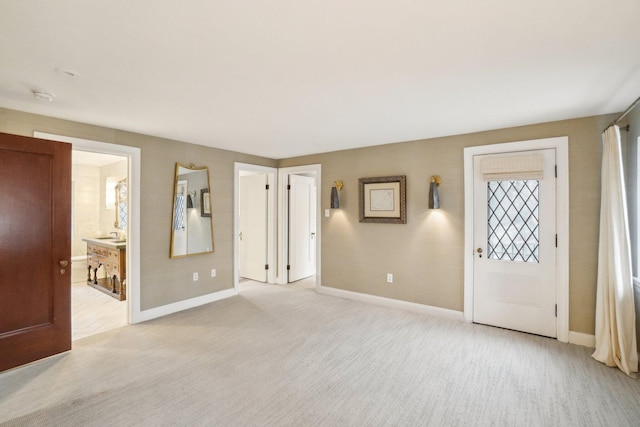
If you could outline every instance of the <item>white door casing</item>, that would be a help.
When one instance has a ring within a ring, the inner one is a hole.
[[[555,242],[556,228],[555,149],[548,149],[516,153],[479,155],[474,156],[474,233],[475,237],[473,321],[479,323],[552,337],[556,337],[556,253]],[[526,168],[531,169],[531,163],[537,163],[535,172],[527,171],[523,176],[497,177],[487,178],[481,167],[489,162],[512,163],[515,158],[526,163]]]
[[[316,238],[315,222],[312,218],[312,210],[315,206],[314,197],[315,178],[298,175],[289,175],[289,248],[288,255],[289,275],[288,282],[297,281],[315,274],[315,246]]]
[[[476,190],[474,183],[474,157],[487,154],[516,153],[544,149],[553,149],[555,153],[557,169],[557,178],[555,179],[556,205],[555,223],[558,237],[556,251],[555,269],[556,297],[557,308],[556,331],[557,339],[562,342],[568,342],[570,337],[569,330],[569,249],[568,154],[568,137],[556,137],[543,139],[464,148],[465,213],[464,298],[464,317],[466,321],[471,322],[475,320],[474,304],[475,284],[475,266],[477,254],[476,227],[487,227],[486,222],[481,226],[475,223],[478,212],[474,207]],[[482,191],[486,192],[488,188],[484,186]]]
[[[314,275],[316,272],[316,262],[317,240],[317,188],[314,182],[314,186],[311,188],[310,211],[310,231],[311,235],[309,243],[310,257],[312,265],[313,273]]]
[[[239,197],[239,219],[240,223],[239,242],[239,253],[240,277],[262,282],[267,282],[267,271],[264,266],[268,264],[267,255],[267,247],[268,243],[267,234],[268,215],[267,204],[268,195],[267,191],[267,174],[257,173],[252,175],[240,176]]]

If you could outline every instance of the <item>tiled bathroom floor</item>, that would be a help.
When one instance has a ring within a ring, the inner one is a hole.
[[[87,272],[87,266],[86,261],[72,261],[72,340],[76,340],[81,338],[127,325],[127,301],[119,301],[91,287],[86,284]]]

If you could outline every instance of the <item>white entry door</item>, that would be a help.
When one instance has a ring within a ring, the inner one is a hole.
[[[289,175],[289,249],[288,262],[289,274],[288,281],[291,282],[315,275],[316,237],[316,223],[315,178],[297,175]]]
[[[555,149],[547,149],[534,151],[474,156],[474,247],[473,322],[552,337],[557,337],[556,306],[556,270],[557,266]]]
[[[268,221],[267,206],[267,174],[255,174],[239,177],[239,261],[240,277],[262,282],[267,282],[267,271],[265,267],[268,263],[267,258],[267,225]]]

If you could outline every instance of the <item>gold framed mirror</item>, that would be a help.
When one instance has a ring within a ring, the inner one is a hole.
[[[209,172],[207,167],[186,166],[176,162],[174,181],[174,192],[172,212],[171,235],[170,258],[176,258],[214,252],[213,227],[211,212],[211,201],[208,197],[210,193]],[[203,199],[202,194],[207,194],[208,205],[203,210]]]

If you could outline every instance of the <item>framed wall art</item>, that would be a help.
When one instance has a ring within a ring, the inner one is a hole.
[[[201,217],[211,217],[211,210],[210,195],[208,187],[207,189],[201,189]]]
[[[359,204],[360,216],[359,221],[365,223],[381,223],[406,224],[406,176],[391,176],[387,177],[359,178]]]

